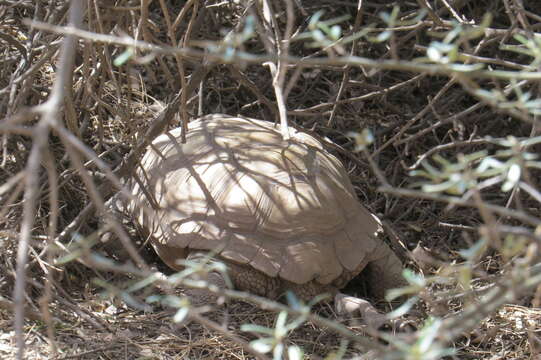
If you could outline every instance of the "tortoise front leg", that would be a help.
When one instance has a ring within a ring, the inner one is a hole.
[[[334,300],[335,309],[339,315],[356,316],[360,315],[363,323],[374,329],[378,329],[385,324],[390,324],[390,320],[385,315],[381,313],[368,301],[364,299],[351,296],[339,292],[335,295]]]

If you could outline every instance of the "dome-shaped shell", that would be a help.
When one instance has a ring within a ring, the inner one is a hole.
[[[340,161],[324,149],[318,140],[307,134],[293,129],[291,139],[285,142],[282,138],[279,127],[265,121],[221,115],[211,115],[190,123],[185,145],[180,142],[180,129],[176,129],[158,137],[143,157],[131,190],[135,200],[129,204],[129,210],[137,223],[148,231],[154,244],[191,251],[200,249],[213,251],[220,257],[241,264],[247,264],[269,276],[301,284],[314,280],[322,284],[329,284],[344,272],[360,271],[359,266],[366,263],[365,258],[379,244],[375,234],[381,229],[378,220],[359,204],[347,174]]]

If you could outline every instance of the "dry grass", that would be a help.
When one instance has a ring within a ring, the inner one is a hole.
[[[253,355],[249,354],[241,345],[224,335],[208,329],[196,322],[178,325],[171,322],[172,312],[158,309],[151,313],[138,312],[123,305],[116,306],[110,301],[90,295],[90,299],[71,298],[78,308],[94,321],[82,321],[80,315],[60,305],[52,305],[51,310],[54,316],[61,319],[55,331],[59,359],[77,358],[86,359],[106,358],[191,359],[252,359]],[[237,301],[228,304],[226,309],[206,314],[207,318],[220,324],[225,324],[230,333],[244,340],[254,340],[254,335],[239,331],[241,324],[258,324],[263,326],[272,327],[275,319],[274,313],[261,310],[251,304]],[[309,322],[289,335],[288,343],[299,345],[315,358],[324,356],[334,349],[339,347],[340,337],[331,331]],[[25,329],[29,351],[28,358],[49,358],[53,356],[44,332],[43,323],[36,322]],[[7,358],[15,357],[14,336],[13,331],[4,331],[0,336],[0,353]],[[3,329],[9,330],[11,326],[11,316],[2,311],[1,323]],[[333,315],[325,308],[321,308],[318,312]],[[358,331],[362,326],[351,326]],[[92,326],[92,322],[103,326]],[[349,353],[354,353],[354,349],[350,349]]]
[[[476,208],[453,206],[427,199],[398,196],[376,191],[381,184],[365,156],[352,152],[353,142],[345,133],[370,128],[376,139],[369,151],[382,176],[392,187],[405,188],[416,180],[407,175],[421,156],[443,146],[439,154],[453,160],[459,152],[470,153],[484,148],[493,153],[497,147],[481,143],[457,143],[492,137],[532,137],[539,131],[510,112],[484,104],[459,81],[446,76],[432,76],[409,71],[327,65],[303,68],[295,79],[295,68],[290,69],[282,90],[289,90],[285,103],[290,121],[329,138],[340,147],[334,149],[349,171],[361,201],[389,224],[409,250],[423,248],[436,265],[410,261],[409,266],[427,274],[441,273],[447,264],[461,262],[458,251],[472,245],[479,237],[478,226],[485,222]],[[174,325],[166,308],[144,313],[100,295],[100,288],[90,282],[95,277],[120,285],[128,280],[125,275],[96,271],[76,262],[54,269],[50,260],[65,253],[51,246],[52,238],[66,245],[73,243],[73,234],[57,237],[94,200],[71,154],[83,156],[85,171],[95,183],[106,183],[102,170],[73,148],[66,149],[66,137],[52,127],[36,178],[39,189],[26,271],[27,314],[38,313],[40,299],[48,303],[51,321],[26,320],[24,330],[28,359],[53,358],[47,324],[54,324],[54,339],[59,359],[181,359],[253,359],[237,341],[194,322],[187,325]],[[218,112],[276,121],[278,112],[270,71],[262,64],[237,61],[227,64],[205,63],[197,51],[183,56],[141,51],[120,67],[112,64],[127,48],[86,39],[78,41],[74,69],[59,123],[114,169],[139,142],[160,110],[182,89],[181,114],[167,123],[169,128],[180,126],[182,118]],[[14,358],[16,351],[11,305],[15,281],[17,252],[23,214],[23,195],[29,155],[36,138],[30,131],[40,120],[40,113],[27,110],[47,101],[60,68],[58,50],[63,37],[54,32],[27,26],[22,19],[33,19],[55,25],[66,25],[67,3],[0,0],[0,105],[2,140],[0,173],[0,301],[6,300],[0,311],[0,358]],[[196,47],[202,41],[221,41],[226,30],[242,30],[247,14],[257,13],[232,2],[198,2],[152,1],[147,9],[138,2],[119,0],[111,3],[88,0],[84,24],[89,31],[118,36],[128,35],[151,44]],[[539,342],[539,312],[535,297],[513,298],[453,343],[460,359],[538,359],[541,349]],[[464,45],[467,52],[486,59],[497,69],[523,69],[530,59],[526,56],[498,49],[500,43],[513,43],[509,29],[540,32],[541,4],[513,0],[458,2],[454,11],[479,25],[486,11],[495,15],[490,27],[502,31],[489,33]],[[432,38],[428,34],[435,20],[429,15],[422,24],[394,32],[391,46],[362,39],[354,46],[344,45],[344,52],[381,61],[396,58],[406,61],[421,56]],[[352,18],[341,25],[346,33],[369,23],[385,28],[377,13],[392,10],[393,1],[363,2],[363,14],[356,12],[356,2],[302,1],[303,10],[296,9],[296,28],[306,32],[306,19],[317,10],[324,9],[326,20],[348,13]],[[219,310],[207,318],[225,326],[228,332],[247,342],[255,337],[238,330],[243,323],[273,326],[275,314],[243,302],[231,302],[225,314]],[[340,348],[340,336],[327,328],[309,322],[291,334],[287,342],[301,346],[310,358],[319,359]],[[525,210],[534,217],[541,215],[538,203],[522,193],[510,196],[493,186],[483,193],[485,202]],[[445,316],[462,311],[465,305],[462,298],[423,302],[412,316],[418,325],[427,314]],[[477,268],[478,280],[473,289],[485,287],[509,265],[492,249]],[[327,53],[303,46],[302,42],[291,42],[288,53],[307,60]],[[77,232],[87,237],[97,229],[97,218],[86,215],[77,225]],[[256,55],[268,52],[258,36],[244,42],[241,48]],[[498,79],[476,79],[475,86],[502,89],[506,83]],[[429,1],[440,19],[451,20],[455,17],[437,1]],[[403,15],[419,10],[416,2],[400,3]],[[152,265],[160,261],[145,249],[142,257]],[[530,225],[503,217],[499,220],[529,229]],[[316,312],[335,319],[329,307],[321,306]],[[275,13],[286,14],[283,1],[275,1]],[[361,326],[345,323],[353,332],[362,333]],[[539,96],[536,82],[524,86]],[[361,351],[350,345],[347,356],[358,355]],[[276,24],[283,30],[286,16],[279,16]],[[434,33],[450,30],[447,25],[433,29]],[[56,180],[44,168],[55,169]],[[56,203],[52,188],[58,189]],[[203,76],[201,88],[196,76]],[[459,291],[455,286],[443,290]]]

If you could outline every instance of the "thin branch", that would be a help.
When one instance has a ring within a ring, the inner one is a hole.
[[[396,70],[409,72],[424,73],[431,75],[438,75],[485,79],[522,80],[541,81],[541,71],[521,71],[487,70],[476,68],[468,70],[452,68],[448,65],[432,64],[401,60],[378,60],[357,56],[347,56],[332,58],[323,57],[311,58],[304,58],[287,55],[278,56],[272,55],[256,55],[240,51],[228,55],[227,61],[254,64],[262,64],[268,62],[276,63],[281,60],[291,64],[307,66],[359,66],[384,70]],[[60,34],[73,35],[91,41],[137,48],[161,54],[170,54],[201,59],[205,57],[217,62],[223,61],[224,55],[191,48],[176,48],[164,45],[160,46],[141,41],[137,41],[128,37],[119,37],[86,31],[70,26],[62,27],[36,21],[24,21],[28,25],[40,29]],[[206,44],[203,41],[200,45]]]
[[[457,141],[450,143],[439,145],[432,148],[430,150],[418,157],[417,161],[413,165],[409,166],[405,166],[405,169],[409,171],[413,170],[419,167],[423,161],[432,155],[438,152],[455,148],[460,147],[473,145],[486,144],[494,144],[493,140],[481,139],[474,139],[470,140],[462,141]]]
[[[402,196],[448,203],[449,204],[473,208],[477,208],[477,204],[475,202],[469,201],[456,197],[441,195],[431,194],[416,190],[402,189],[391,187],[383,187],[378,187],[378,191]],[[541,220],[534,216],[529,215],[523,212],[491,204],[486,204],[487,209],[500,215],[503,216],[520,220],[533,226],[537,226],[541,225]]]
[[[40,190],[39,178],[42,156],[47,145],[50,129],[53,124],[57,123],[60,116],[60,110],[66,85],[70,83],[74,64],[74,57],[76,50],[76,35],[68,34],[61,47],[57,77],[48,100],[37,108],[42,114],[40,121],[33,129],[33,144],[25,170],[27,176],[25,180],[25,199],[23,207],[23,217],[21,227],[20,238],[17,251],[17,262],[15,286],[13,295],[15,307],[14,325],[18,350],[17,355],[18,360],[24,360],[25,346],[23,329],[24,323],[26,269],[28,258],[28,251],[34,223],[36,216],[36,208]],[[73,0],[70,5],[69,18],[70,27],[76,29],[81,25],[84,11],[84,2],[80,0]]]

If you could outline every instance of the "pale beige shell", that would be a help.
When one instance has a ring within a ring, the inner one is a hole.
[[[279,127],[265,121],[222,115],[211,115],[190,123],[185,145],[180,142],[181,129],[176,129],[157,138],[144,156],[137,173],[141,183],[132,185],[131,193],[138,199],[132,202],[129,211],[137,222],[147,230],[160,255],[171,267],[178,268],[174,261],[177,256],[186,256],[191,250],[210,250],[225,259],[238,264],[247,264],[271,277],[277,277],[300,285],[314,280],[321,284],[330,284],[344,272],[351,273],[361,271],[380,242],[375,235],[380,229],[380,222],[359,203],[347,174],[339,160],[323,148],[320,142],[306,133],[291,129],[292,135],[290,141],[283,141]],[[168,255],[163,246],[167,249],[175,249],[177,255]]]

